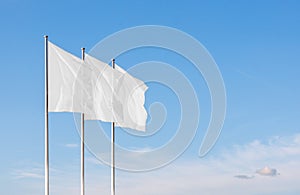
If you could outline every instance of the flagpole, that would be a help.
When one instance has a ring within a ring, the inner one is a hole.
[[[114,145],[115,139],[115,122],[112,122],[111,127],[111,195],[115,195],[115,143]],[[115,59],[113,59],[112,62],[112,67],[114,70],[115,66]]]
[[[49,135],[48,126],[48,36],[46,35],[44,36],[45,42],[45,195],[49,195],[49,140],[48,133]]]
[[[84,195],[85,193],[85,186],[84,173],[85,175],[84,169],[85,165],[84,167],[84,113],[81,113],[81,195]],[[85,58],[85,48],[81,48],[82,52],[82,60],[86,59]]]

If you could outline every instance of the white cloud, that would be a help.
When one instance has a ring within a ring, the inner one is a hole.
[[[32,178],[39,179],[44,178],[44,175],[38,173],[28,172],[24,171],[26,172],[20,172],[22,171],[16,173],[16,176],[17,174],[16,178]]]
[[[94,156],[90,157],[87,157],[86,156],[85,161],[94,165],[96,165],[103,166],[104,164]]]
[[[65,147],[72,148],[77,148],[78,146],[78,144],[74,144],[70,143],[69,144],[65,144]]]
[[[258,194],[270,195],[277,194],[296,194],[300,191],[300,187],[298,183],[300,176],[299,163],[300,165],[300,134],[288,137],[274,137],[269,140],[256,140],[250,143],[243,145],[237,145],[217,155],[208,158],[184,160],[180,158],[171,164],[155,171],[139,173],[124,172],[117,170],[116,175],[116,186],[117,194],[148,195],[158,194],[171,195],[178,195],[187,194],[191,195],[206,194],[218,194],[227,195],[243,194],[247,195]],[[101,165],[95,166],[98,162],[91,159],[86,159],[90,162],[86,166],[86,193],[91,195],[96,194],[109,194],[110,184],[110,167]],[[52,191],[56,194],[79,194],[80,190],[79,181],[79,167],[75,168],[62,169],[56,173],[52,180],[55,185],[52,185]],[[256,170],[266,164],[270,166],[258,170],[257,173],[261,175],[276,175],[278,169],[280,172],[280,177],[253,177]],[[29,177],[31,175],[22,174]]]
[[[270,168],[267,166],[263,168],[256,171],[257,174],[264,176],[274,176],[278,175],[277,170],[272,168]]]
[[[31,168],[33,169],[18,170],[14,170],[12,174],[13,175],[15,179],[42,179],[44,178],[43,169],[39,168]]]
[[[132,150],[136,152],[143,153],[149,152],[155,149],[156,148],[154,148],[147,146],[145,147],[140,148],[132,147],[129,149]]]
[[[235,175],[234,177],[238,178],[239,179],[253,179],[254,177],[252,174],[251,176],[245,175]]]
[[[286,194],[300,191],[297,181],[300,176],[300,172],[297,165],[300,164],[300,141],[299,143],[300,134],[288,137],[273,137],[269,140],[256,140],[244,145],[237,145],[230,149],[227,149],[220,154],[207,158],[190,160],[189,162],[183,162],[178,160],[166,167],[152,172],[139,174],[129,173],[123,173],[119,175],[119,190],[126,194],[168,194],[172,195],[189,194],[228,194],[232,195],[237,194]],[[265,177],[254,177],[253,175],[257,169],[266,164],[270,164],[273,168],[264,169],[260,172],[271,175],[277,175],[277,168],[281,172],[281,176],[275,179],[269,179]],[[159,189],[155,186],[161,186]],[[247,174],[239,174],[241,173],[249,173]]]

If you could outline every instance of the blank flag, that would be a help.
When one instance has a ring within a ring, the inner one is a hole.
[[[147,87],[142,81],[132,76],[117,65],[115,70],[107,64],[87,54],[84,61],[49,42],[48,49],[48,69],[49,89],[48,87],[49,101],[48,108],[49,112],[77,112],[85,114],[85,120],[99,120],[107,122],[116,122],[117,126],[145,131],[147,113],[144,107],[145,98],[145,94]]]

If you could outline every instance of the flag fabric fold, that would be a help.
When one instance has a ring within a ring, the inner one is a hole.
[[[147,87],[142,81],[132,76],[118,66],[114,69],[107,64],[89,55],[86,56],[84,61],[49,42],[48,50],[49,54],[49,67],[48,71],[49,87],[48,91],[49,95],[49,102],[48,106],[49,112],[77,112],[85,114],[85,120],[99,120],[107,122],[116,122],[116,125],[121,127],[144,131],[147,117],[147,113],[144,107],[145,98],[145,94]]]
[[[77,78],[78,79],[77,75],[83,62],[81,59],[67,52],[53,44],[49,41],[48,48],[48,59],[49,63],[48,68],[48,89],[49,99],[48,108],[49,112],[81,112],[84,110],[82,105],[83,101],[80,96],[75,96],[74,91],[85,92],[85,86],[76,86],[81,89],[74,89],[74,85]]]
[[[85,120],[100,120],[106,122],[122,121],[123,119],[122,117],[118,117],[118,115],[114,114],[113,105],[113,79],[114,71],[111,66],[108,65],[103,62],[98,60],[90,55],[86,55],[84,63],[84,66],[90,68],[93,73],[93,77],[90,78],[90,88],[91,98],[87,100],[88,108],[85,112]]]
[[[125,71],[120,66],[116,65],[115,69],[116,71],[115,75],[116,83],[114,86],[114,90],[113,103],[115,110],[118,108],[117,110],[122,116],[123,120],[117,121],[116,126],[134,129],[138,130],[145,131],[146,127],[147,113],[144,107],[145,99],[145,93],[148,88],[142,81],[132,76]]]

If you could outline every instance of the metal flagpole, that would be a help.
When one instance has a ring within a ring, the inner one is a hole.
[[[115,195],[115,143],[114,145],[115,139],[115,124],[116,123],[112,122],[111,127],[111,195]],[[115,66],[115,59],[113,59],[112,62],[112,67],[114,70]]]
[[[85,193],[85,187],[84,182],[85,184],[84,177],[84,172],[85,174],[84,169],[84,113],[81,113],[81,195],[84,195]],[[84,60],[85,56],[85,48],[81,48],[82,52],[82,60]]]
[[[48,133],[49,135],[48,126],[48,36],[46,35],[44,36],[45,42],[45,195],[49,195],[49,140]]]

